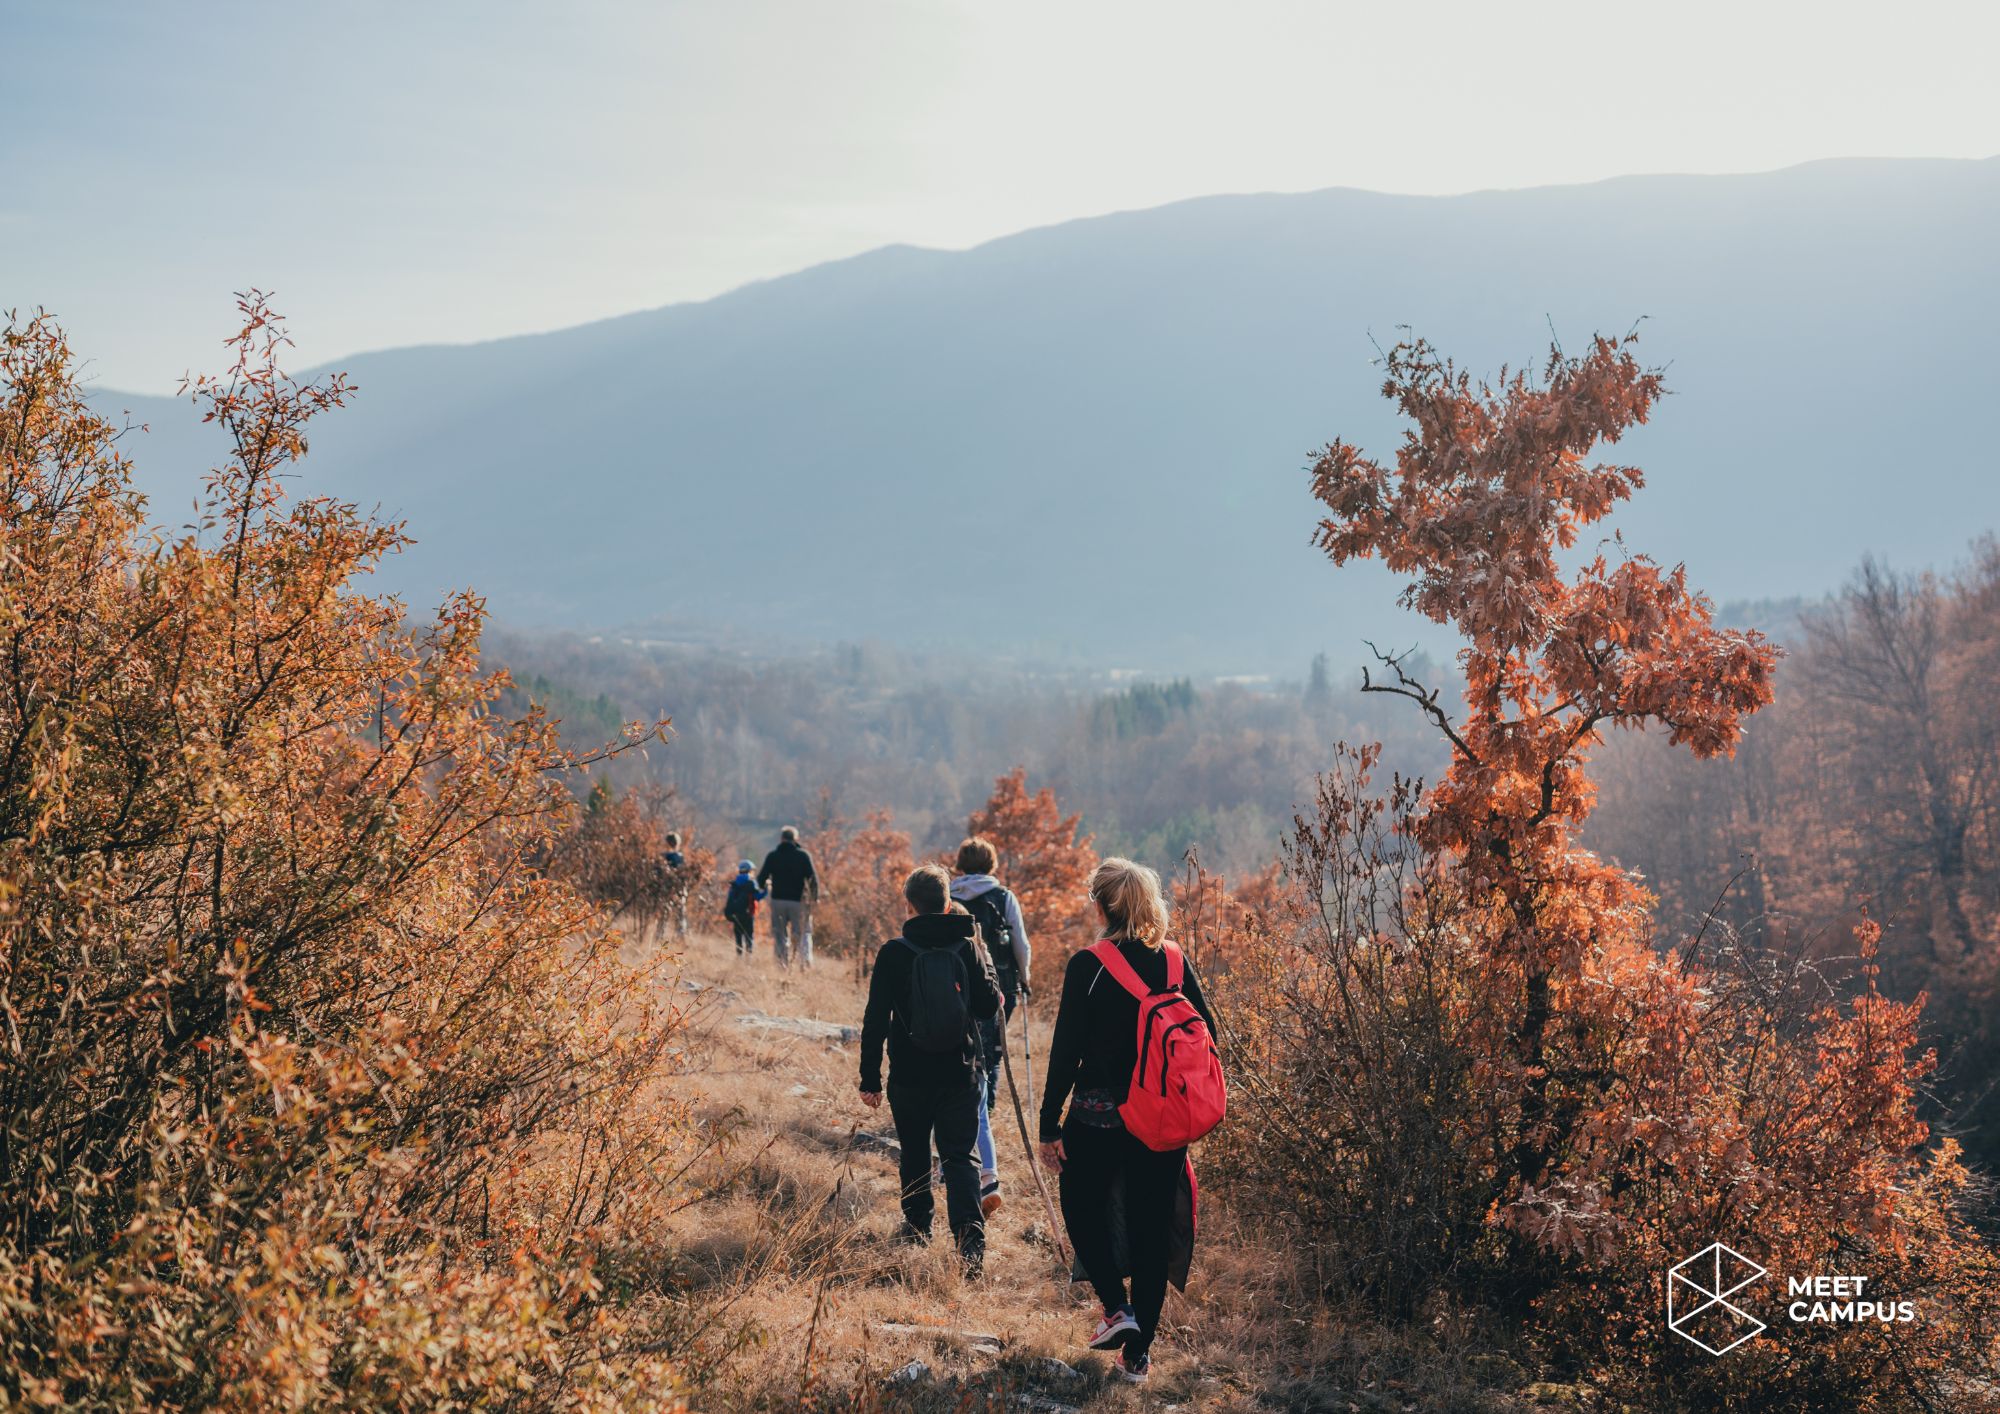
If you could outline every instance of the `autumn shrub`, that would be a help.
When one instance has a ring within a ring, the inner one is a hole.
[[[807,832],[822,882],[821,898],[813,913],[817,947],[826,954],[851,960],[857,973],[872,962],[877,947],[898,933],[908,913],[900,890],[914,863],[909,833],[896,829],[889,811],[871,810],[858,822],[847,821],[835,809],[825,794]]]
[[[1246,953],[1254,952],[1298,923],[1299,903],[1280,860],[1231,883],[1227,876],[1210,873],[1203,865],[1199,850],[1190,847],[1183,859],[1183,871],[1171,885],[1171,915],[1174,940],[1195,960],[1201,976],[1223,976],[1246,962]]]
[[[342,379],[300,384],[278,371],[282,335],[260,297],[248,298],[232,371],[190,392],[230,448],[190,529],[151,533],[112,427],[86,405],[64,337],[45,317],[9,322],[0,349],[0,1125],[0,1402],[11,1406],[238,1410],[654,1407],[671,1398],[672,1371],[626,1309],[605,1300],[600,1269],[653,1239],[677,1112],[659,1087],[675,1025],[648,977],[621,964],[595,908],[530,867],[564,824],[574,766],[541,715],[504,721],[490,709],[505,680],[478,668],[481,602],[462,594],[424,625],[356,584],[403,537],[335,500],[286,497],[280,478],[305,452],[307,423],[347,395]]]
[[[631,924],[643,944],[677,926],[685,909],[691,925],[697,924],[717,868],[713,851],[698,842],[685,817],[690,813],[669,790],[646,785],[617,793],[604,777],[595,780],[574,823],[554,843],[544,868],[570,884],[611,919]],[[665,862],[670,818],[680,825],[682,863],[676,867]]]
[[[1300,820],[1284,861],[1297,898],[1312,905],[1262,919],[1237,905],[1223,904],[1208,927],[1187,900],[1175,925],[1231,965],[1205,968],[1219,1004],[1238,1114],[1220,1134],[1215,1156],[1304,1235],[1326,1234],[1313,1253],[1328,1290],[1358,1295],[1390,1319],[1411,1319],[1430,1296],[1445,1286],[1474,1289],[1498,1271],[1499,1246],[1486,1221],[1500,1184],[1480,1141],[1499,1124],[1498,1096],[1475,1079],[1479,998],[1467,984],[1470,942],[1449,871],[1440,857],[1411,847],[1400,832],[1411,823],[1415,787],[1403,782],[1388,796],[1371,791],[1372,747],[1347,754],[1320,779],[1314,818]]]
[[[1989,536],[1974,542],[1967,561],[1946,573],[1906,573],[1867,559],[1839,592],[1797,614],[1774,701],[1733,760],[1706,764],[1677,760],[1643,737],[1613,744],[1596,772],[1602,800],[1590,823],[1592,845],[1644,872],[1668,911],[1696,917],[1712,906],[1735,925],[1782,945],[1846,954],[1857,901],[1865,898],[1884,930],[1880,947],[1883,987],[1899,995],[1930,994],[1924,1024],[1942,1051],[1932,1110],[1986,1169],[2000,1156],[2000,1108],[1990,1104],[2000,1048],[2000,797],[2000,719],[1991,709],[2000,680],[2000,545]]]
[[[1336,562],[1377,555],[1409,580],[1405,603],[1464,634],[1465,702],[1455,713],[1392,656],[1368,688],[1406,697],[1451,745],[1451,765],[1438,782],[1370,788],[1371,751],[1345,757],[1298,820],[1286,857],[1295,921],[1249,942],[1220,992],[1242,1115],[1219,1157],[1290,1215],[1329,1287],[1405,1316],[1442,1291],[1516,1314],[1553,1355],[1633,1400],[1663,1408],[1969,1408],[1992,1355],[1994,1261],[1962,1210],[1967,1176],[1953,1144],[1930,1136],[1916,1106],[1931,1060],[1918,1041],[1919,1008],[1876,990],[1873,923],[1856,937],[1864,967],[1847,989],[1803,960],[1757,954],[1724,932],[1659,937],[1644,885],[1575,842],[1593,799],[1586,758],[1606,728],[1655,724],[1699,756],[1729,752],[1747,715],[1768,702],[1775,652],[1757,634],[1720,628],[1684,576],[1637,555],[1565,566],[1561,553],[1642,483],[1639,469],[1585,460],[1645,417],[1663,389],[1623,342],[1600,339],[1580,358],[1553,354],[1543,373],[1478,386],[1419,342],[1392,351],[1385,390],[1412,423],[1392,468],[1336,441],[1314,465],[1314,491],[1328,510],[1318,541]],[[1667,1268],[1718,1239],[1783,1275],[1862,1274],[1876,1299],[1913,1301],[1913,1324],[1788,1324],[1720,1359],[1667,1332],[1662,1307]]]

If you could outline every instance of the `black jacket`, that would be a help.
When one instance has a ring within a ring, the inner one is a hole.
[[[916,1047],[903,1012],[908,1003],[913,953],[900,941],[884,943],[875,962],[862,1026],[860,1088],[864,1092],[881,1091],[881,1059],[886,1040],[892,1076],[898,1083],[941,1088],[971,1084],[979,1074],[981,1048],[978,1042],[978,1020],[994,1016],[1002,1006],[1002,996],[984,949],[975,945],[976,924],[964,913],[915,915],[903,925],[902,937],[919,948],[960,948],[972,989],[967,1001],[970,1018],[963,1046],[958,1053],[928,1052]]]
[[[1138,1001],[1112,977],[1094,955],[1085,949],[1074,954],[1067,965],[1062,995],[1049,1052],[1048,1071],[1039,1120],[1041,1142],[1052,1142],[1061,1136],[1062,1110],[1073,1089],[1106,1091],[1122,1105],[1137,1058]],[[1165,953],[1128,938],[1119,941],[1120,952],[1149,989],[1164,988],[1168,976]],[[1182,991],[1215,1035],[1216,1024],[1191,966],[1183,953]]]
[[[818,882],[812,858],[808,851],[794,841],[782,841],[766,857],[756,877],[760,885],[768,883],[772,900],[780,901],[798,901],[807,896],[808,887],[813,900],[818,898]]]

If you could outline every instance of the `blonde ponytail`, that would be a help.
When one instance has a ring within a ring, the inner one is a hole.
[[[1158,874],[1152,869],[1121,857],[1103,859],[1089,879],[1089,893],[1106,916],[1111,936],[1136,939],[1157,950],[1164,943],[1169,912]]]

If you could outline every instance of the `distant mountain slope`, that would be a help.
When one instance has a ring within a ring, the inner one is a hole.
[[[1210,198],[1027,232],[960,253],[890,248],[690,304],[483,346],[409,348],[346,360],[361,394],[316,429],[309,483],[406,516],[422,543],[388,572],[419,603],[452,584],[480,587],[500,615],[529,624],[604,626],[668,617],[729,624],[754,637],[989,641],[1007,652],[1167,668],[1299,671],[1317,648],[1354,660],[1362,636],[1408,637],[1380,576],[1335,573],[1306,543],[1315,517],[1300,466],[1334,434],[1392,455],[1396,428],[1368,359],[1409,324],[1476,369],[1541,357],[1552,326],[1570,344],[1647,319],[1642,354],[1669,365],[1674,396],[1629,448],[1653,482],[1617,522],[1632,546],[1688,565],[1717,599],[1812,594],[1839,580],[1866,550],[1907,565],[1948,560],[2000,517],[1991,413],[2000,356],[2000,161],[1839,161],[1753,176],[1628,178],[1584,186],[1420,199],[1352,191]],[[169,520],[211,454],[176,406],[104,393],[153,427],[131,447]]]

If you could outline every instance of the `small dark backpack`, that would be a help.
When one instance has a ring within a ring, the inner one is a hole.
[[[920,948],[905,937],[897,938],[914,954],[910,966],[908,1005],[904,1019],[916,1047],[930,1053],[958,1052],[965,1046],[970,1029],[968,991],[969,975],[961,956],[963,947]]]
[[[1005,887],[997,887],[963,902],[978,924],[1004,994],[1011,996],[1017,989],[1014,975],[1017,971],[1017,962],[1012,948],[1011,929],[1007,921],[1006,905],[1009,896]]]

